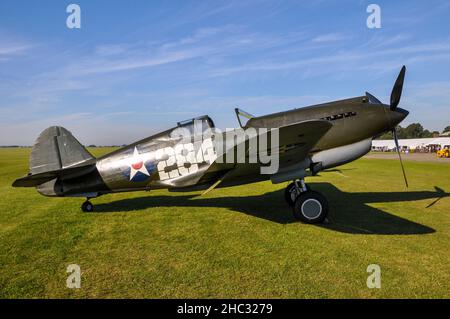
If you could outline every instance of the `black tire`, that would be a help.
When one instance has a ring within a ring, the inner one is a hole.
[[[285,201],[287,202],[289,206],[293,206],[296,198],[301,194],[296,194],[297,192],[295,186],[295,185],[293,182],[289,184],[285,190],[284,197],[285,197]],[[311,190],[310,189],[310,188],[307,184],[306,187],[307,191]]]
[[[94,209],[94,207],[92,203],[88,201],[87,201],[82,204],[81,208],[83,212],[92,212]]]
[[[329,210],[327,201],[325,197],[321,194],[315,191],[308,191],[300,194],[296,199],[293,208],[293,213],[295,218],[300,221],[304,223],[313,224],[322,223],[326,219]]]

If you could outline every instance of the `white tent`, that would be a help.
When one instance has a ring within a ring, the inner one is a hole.
[[[437,138],[430,138],[408,139],[399,139],[399,144],[400,148],[415,149],[419,147],[425,147],[431,145],[438,145],[442,148],[446,146],[450,146],[450,137],[439,137]],[[391,140],[373,140],[372,145],[373,149],[387,150],[391,150],[395,149],[395,143],[393,139]]]
[[[427,145],[440,145],[441,148],[448,147],[450,147],[450,137],[438,137],[440,138],[436,138],[429,142]]]

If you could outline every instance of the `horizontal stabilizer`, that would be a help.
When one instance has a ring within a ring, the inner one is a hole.
[[[34,187],[49,181],[57,177],[58,176],[55,176],[53,172],[43,172],[45,173],[40,173],[32,175],[29,175],[15,180],[12,185],[14,187]]]
[[[91,172],[95,169],[96,160],[94,159],[82,163],[76,166],[58,170],[34,174],[30,174],[24,177],[18,179],[13,182],[12,187],[33,187],[37,186],[54,179],[58,178],[63,180],[77,177],[82,176]]]

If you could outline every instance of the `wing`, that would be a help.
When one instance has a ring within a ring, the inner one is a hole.
[[[271,150],[274,154],[278,154],[280,163],[284,165],[292,161],[300,161],[306,157],[310,151],[319,140],[332,126],[331,122],[324,120],[310,120],[292,124],[278,128],[278,134],[279,138],[278,147]],[[248,159],[252,153],[251,142],[255,142],[264,137],[267,141],[267,148],[261,148],[259,145],[257,152],[262,153],[267,152],[268,147],[270,150],[271,140],[274,135],[259,131],[257,134],[253,136],[247,136],[235,146],[218,155],[217,162],[230,163],[230,158],[236,165],[240,162],[237,157],[232,155],[238,154],[239,148],[245,149],[246,162],[248,163]],[[230,139],[231,134],[224,138]]]
[[[271,177],[273,182],[278,182],[286,180],[286,172],[290,173],[291,171],[299,169],[300,165],[307,165],[300,168],[304,170],[309,164],[305,164],[308,155],[313,148],[332,126],[331,122],[324,120],[310,120],[292,124],[278,128],[279,138],[279,147],[272,150],[272,156],[278,154],[279,162],[279,166],[278,173],[273,175],[280,175]],[[220,182],[215,184],[209,191],[220,184],[225,180],[227,185],[233,179],[241,179],[253,175],[255,181],[268,178],[261,178],[260,167],[268,165],[259,162],[252,164],[248,161],[251,152],[250,147],[252,138],[260,139],[265,132],[254,137],[245,140],[218,156],[218,159],[210,167],[211,172],[220,170],[221,168],[229,170],[225,176],[221,177]],[[244,147],[246,156],[244,163],[234,156],[238,151],[239,147]],[[262,152],[267,154],[266,150],[257,149],[260,154]],[[234,158],[235,162],[230,164],[229,158]],[[270,142],[270,134],[266,139]],[[271,144],[267,142],[269,149]],[[239,184],[238,180],[235,184]]]
[[[299,162],[306,158],[309,153],[326,132],[332,127],[332,123],[325,120],[312,120],[310,121],[306,121],[282,127],[279,130],[279,157],[280,169],[294,162]]]

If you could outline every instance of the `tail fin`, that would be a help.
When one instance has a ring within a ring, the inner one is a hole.
[[[13,187],[34,187],[60,177],[66,178],[79,176],[90,172],[95,165],[96,160],[80,143],[69,131],[62,127],[56,126],[48,128],[41,133],[37,139],[32,149],[29,162],[30,170],[28,175],[18,179],[13,182]]]
[[[52,126],[42,132],[37,139],[34,146],[33,146],[30,158],[30,173],[35,174],[63,169],[94,159],[94,158],[69,131],[63,127],[57,126]]]

